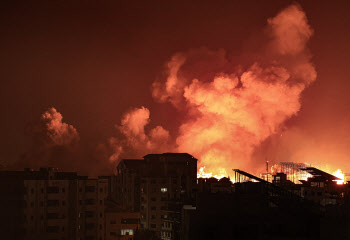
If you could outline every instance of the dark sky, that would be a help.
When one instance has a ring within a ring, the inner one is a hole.
[[[11,1],[0,2],[1,60],[0,75],[2,83],[0,90],[1,102],[1,139],[0,162],[15,162],[21,153],[26,152],[32,140],[24,134],[28,123],[38,120],[43,112],[50,107],[55,107],[63,115],[64,121],[74,126],[79,132],[81,141],[94,145],[104,141],[115,132],[114,125],[120,122],[121,114],[132,107],[147,106],[151,112],[152,125],[159,124],[172,120],[176,123],[177,119],[173,118],[175,110],[167,104],[158,104],[152,99],[150,87],[152,83],[163,71],[165,62],[176,52],[204,46],[214,50],[223,48],[233,55],[239,55],[248,49],[254,40],[254,35],[266,25],[266,19],[275,15],[282,8],[288,6],[292,1],[272,0],[236,1],[164,1]],[[350,67],[349,63],[350,49],[350,4],[346,1],[309,1],[298,1],[304,10],[315,33],[309,45],[318,74],[318,80],[303,93],[302,108],[299,115],[293,119],[291,124],[309,132],[314,139],[332,133],[332,140],[347,141],[350,128],[346,128],[350,122],[350,80]],[[345,143],[344,148],[350,147]]]

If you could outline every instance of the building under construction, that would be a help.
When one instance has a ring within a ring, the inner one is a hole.
[[[285,162],[284,162],[281,162],[280,165],[280,172],[282,172],[286,174],[287,176],[287,180],[294,182],[296,184],[300,183],[299,180],[305,180],[309,177],[311,177],[311,175],[307,172],[301,169],[303,169],[309,167],[311,167],[311,165],[306,163]]]

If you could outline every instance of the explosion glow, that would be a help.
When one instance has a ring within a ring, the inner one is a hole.
[[[339,180],[338,179],[337,184],[344,184],[345,176],[341,169],[338,169],[338,170],[332,173],[332,175],[333,175],[341,179],[343,180]]]
[[[301,106],[300,100],[302,91],[316,80],[317,75],[307,48],[307,43],[313,33],[305,14],[299,5],[293,4],[280,12],[276,17],[267,20],[267,36],[269,40],[267,44],[263,46],[261,56],[248,66],[232,63],[224,50],[212,51],[205,48],[196,49],[175,54],[167,64],[167,78],[154,81],[152,91],[153,97],[160,102],[169,102],[184,116],[178,130],[178,134],[175,138],[177,146],[173,148],[167,144],[171,138],[168,131],[160,125],[146,134],[144,129],[149,121],[149,110],[144,107],[134,109],[124,115],[121,125],[116,126],[118,130],[125,137],[126,141],[113,141],[114,152],[112,160],[129,149],[136,153],[140,153],[172,151],[189,153],[200,160],[198,164],[199,175],[208,176],[226,176],[231,173],[232,166],[239,168],[251,168],[251,156],[255,148],[272,135],[280,131],[285,121],[297,114]]]
[[[199,168],[197,175],[197,178],[213,178],[211,177],[218,179],[220,179],[224,177],[226,177],[229,175],[225,172],[227,171],[224,169],[219,170],[220,174],[218,175],[213,175],[213,173],[212,172],[208,173],[207,173],[204,171],[205,167],[206,166]]]

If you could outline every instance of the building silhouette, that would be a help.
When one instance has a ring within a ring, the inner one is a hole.
[[[162,239],[178,239],[180,229],[181,215],[181,211],[184,204],[194,202],[197,185],[197,159],[186,153],[164,153],[162,154],[149,154],[145,156],[143,160],[135,159],[125,159],[121,161],[117,168],[117,181],[119,185],[119,202],[131,208],[135,211],[140,211],[141,229],[154,231]]]
[[[104,239],[104,202],[108,195],[108,182],[106,178],[90,179],[83,176],[79,176],[74,172],[61,172],[53,168],[42,168],[38,171],[27,169],[24,171],[0,171],[0,187],[1,191],[0,206],[1,217],[0,218],[0,229],[1,235],[5,239],[31,239],[35,240],[44,239],[87,239]]]

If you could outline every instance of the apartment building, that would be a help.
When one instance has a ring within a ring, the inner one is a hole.
[[[126,208],[121,206],[114,202],[108,201],[105,205],[105,216],[106,236],[105,240],[116,240],[114,239],[123,240],[132,240],[134,236],[137,229],[140,229],[140,214],[137,212],[133,212]]]
[[[148,154],[142,159],[126,159],[121,161],[117,168],[120,193],[120,198],[119,202],[131,207],[135,211],[140,210],[141,228],[153,231],[163,239],[176,239],[180,230],[181,210],[184,204],[189,203],[193,203],[197,186],[197,159],[186,153],[164,153],[162,154]]]
[[[0,171],[0,191],[1,195],[0,204],[0,235],[6,237],[3,239],[29,239],[38,240],[42,239],[61,240],[82,239],[89,240],[101,240],[105,239],[104,228],[104,202],[108,194],[108,182],[107,178],[89,179],[85,176],[79,176],[74,172],[61,172],[53,168],[42,168],[38,171],[27,169],[24,171]]]

